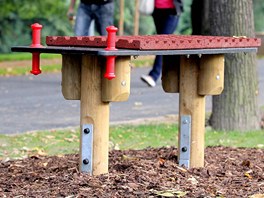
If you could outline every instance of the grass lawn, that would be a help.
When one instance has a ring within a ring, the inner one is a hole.
[[[30,53],[22,53],[14,52],[12,53],[4,54],[0,54],[0,62],[7,61],[14,61],[31,60],[32,58],[32,54]],[[40,57],[44,59],[49,59],[58,58],[62,55],[56,54],[41,54],[41,56]]]
[[[11,76],[26,75],[30,74],[31,66],[31,60],[32,56],[31,53],[12,53],[8,54],[0,54],[0,76]],[[50,62],[48,64],[44,65],[41,64],[41,69],[43,73],[49,73],[60,72],[61,70],[61,62],[60,60],[60,64],[53,64],[53,61],[49,61],[47,60],[57,59],[61,59],[61,55],[59,54],[41,54],[40,59],[42,60],[46,60],[46,62]],[[152,65],[154,60],[154,56],[142,56],[138,57],[132,57],[131,60],[131,66],[134,67],[141,67],[148,66]],[[22,60],[24,62],[22,67],[20,64]],[[25,60],[26,62],[28,64],[25,64]]]
[[[78,153],[79,147],[79,129],[75,128],[73,129],[55,130],[34,132],[12,135],[0,135],[0,159],[13,159],[26,157],[34,155],[60,155],[72,153]],[[142,125],[135,126],[128,125],[112,126],[110,129],[110,143],[109,145],[110,149],[141,149],[149,147],[177,146],[177,133],[178,127],[174,124],[160,124],[156,125],[152,124]],[[221,145],[224,146],[241,147],[264,148],[264,144],[263,139],[264,131],[253,131],[241,133],[242,132],[219,132],[208,129],[206,131],[206,146],[217,146]]]

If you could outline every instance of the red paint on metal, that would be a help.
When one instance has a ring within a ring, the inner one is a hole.
[[[37,53],[32,53],[32,70],[29,72],[35,75],[37,75],[41,73],[40,66],[39,67],[40,63],[39,65],[40,59],[40,53],[36,52]]]
[[[32,31],[32,43],[30,47],[44,47],[41,44],[41,33],[42,25],[41,25],[37,23],[31,25]],[[39,52],[36,52],[32,53],[32,70],[30,71],[32,74],[37,75],[41,73],[40,66],[40,54]]]
[[[35,23],[31,25],[32,33],[32,42],[31,47],[44,47],[41,44],[41,33],[42,25],[38,24],[39,23]]]
[[[257,38],[235,37],[212,36],[208,36],[170,35],[145,35],[141,36],[116,36],[116,47],[122,49],[150,50],[162,50],[185,49],[199,49],[222,48],[230,48],[253,47],[257,47],[261,45],[261,39]],[[93,47],[106,47],[106,37],[99,37],[95,36],[91,37],[59,37],[47,36],[46,41],[47,45],[62,46],[70,46]]]
[[[113,26],[110,26],[106,28],[106,29],[108,33],[107,38],[107,46],[105,50],[117,50],[115,46],[116,46],[116,33],[118,30],[117,28]],[[106,59],[106,71],[104,75],[104,77],[110,80],[114,78],[115,78],[115,60],[116,56],[107,56]]]

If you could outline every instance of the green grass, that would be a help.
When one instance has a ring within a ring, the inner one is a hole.
[[[142,149],[148,147],[153,147],[172,146],[176,146],[178,140],[177,136],[177,132],[178,130],[177,125],[169,124],[171,125],[162,124],[158,124],[160,125],[150,125],[128,126],[126,125],[113,127],[110,134],[110,141],[114,143],[114,145],[115,145],[121,149]]]
[[[260,148],[264,148],[264,141],[263,139],[264,135],[264,131],[254,131],[242,132],[236,131],[224,132],[209,130],[207,131],[206,132],[206,146],[218,146],[237,147]]]
[[[7,68],[0,68],[0,76],[11,76],[26,75],[30,74],[31,67],[29,66],[25,67],[21,67]],[[52,73],[61,71],[61,65],[47,65],[45,66],[41,66],[41,69],[43,73]]]
[[[32,58],[32,54],[30,53],[10,53],[6,54],[0,54],[0,62],[7,61],[14,61],[27,60],[31,60]],[[48,59],[59,58],[62,56],[59,54],[41,54],[40,57],[44,59]]]
[[[31,67],[31,63],[30,61],[32,57],[31,53],[12,53],[10,54],[0,54],[0,65],[1,63],[2,62],[7,63],[5,62],[10,62],[13,64],[12,67],[7,66],[3,65],[0,68],[0,76],[11,76],[26,75],[30,74]],[[135,67],[141,67],[150,66],[152,65],[154,60],[154,56],[143,56],[145,57],[135,58],[137,59],[132,58],[131,61],[131,65]],[[52,64],[54,65],[51,65],[41,66],[43,73],[48,73],[57,72],[61,70],[61,64],[57,65]],[[55,59],[60,58],[61,60],[61,55],[59,54],[41,54],[41,60],[46,59]],[[23,61],[25,60],[29,60],[28,66],[21,66],[19,65],[19,61]]]
[[[0,159],[11,159],[27,157],[33,155],[62,155],[72,153],[78,153],[79,147],[79,129],[74,129],[57,130],[34,132],[12,135],[0,135]],[[150,124],[148,125],[133,126],[127,125],[114,126],[110,128],[110,149],[141,149],[149,147],[177,146],[178,142],[177,133],[178,127],[174,124],[157,124],[159,125]],[[264,131],[255,131],[240,133],[242,132],[217,132],[210,129],[206,131],[206,146],[224,146],[241,147],[264,148],[264,144],[263,139]]]

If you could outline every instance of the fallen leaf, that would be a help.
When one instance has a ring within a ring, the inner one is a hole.
[[[250,198],[264,198],[264,194],[255,194],[250,196],[248,197]]]
[[[125,160],[138,160],[138,158],[125,155],[122,155],[122,159]]]
[[[252,177],[247,171],[244,175],[250,179],[252,179]]]
[[[165,159],[161,158],[160,157],[158,162],[160,167],[165,167]]]
[[[250,167],[251,164],[249,160],[244,160],[241,165],[243,166]]]
[[[181,191],[177,190],[173,190],[174,189],[170,190],[166,190],[162,191],[151,190],[155,195],[163,197],[177,197],[179,198],[184,196],[188,193],[186,192]]]
[[[193,177],[190,178],[189,177],[187,181],[189,181],[194,185],[198,184],[199,182]]]
[[[187,172],[187,170],[182,167],[178,166],[175,167],[184,172]]]
[[[44,167],[45,167],[49,164],[46,162],[42,164],[43,166]]]

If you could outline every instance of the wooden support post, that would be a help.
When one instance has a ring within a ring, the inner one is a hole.
[[[80,100],[81,90],[81,72],[82,56],[77,54],[63,54],[62,57],[62,93],[65,99],[68,100]]]
[[[166,55],[168,56],[163,56],[163,60],[162,75],[162,86],[164,91],[168,93],[178,93],[179,91],[179,81],[180,63],[180,56],[170,56]]]
[[[131,72],[130,63],[130,56],[125,56],[123,57],[117,57],[115,61],[115,72],[116,76],[114,79],[110,80],[103,78],[102,83],[102,101],[110,102],[113,101],[117,102],[118,101],[127,101],[130,94],[130,70]]]
[[[102,102],[101,98],[102,92],[102,77],[103,79],[102,67],[100,67],[101,63],[100,64],[101,57],[95,56],[83,55],[82,60],[81,85],[81,102],[80,123],[82,127],[85,124],[89,124],[93,125],[93,141],[92,170],[92,174],[95,175],[103,174],[108,172],[108,155],[109,133],[109,102]],[[82,156],[82,150],[80,147],[80,156]],[[80,165],[82,164],[82,160],[80,157]]]
[[[190,159],[190,168],[199,167],[204,167],[204,141],[205,119],[205,96],[198,95],[198,86],[199,58],[193,55],[188,58],[185,56],[181,56],[180,71],[180,79],[179,88],[180,92],[179,105],[179,115],[181,116],[186,115],[191,116],[191,143],[190,148],[191,146]],[[180,136],[180,129],[179,131],[179,138]],[[180,158],[180,151],[179,156]]]
[[[217,95],[221,94],[224,88],[224,55],[222,54],[218,54],[216,55],[204,55],[201,57],[200,66],[199,76],[198,85],[198,93],[201,95]]]

